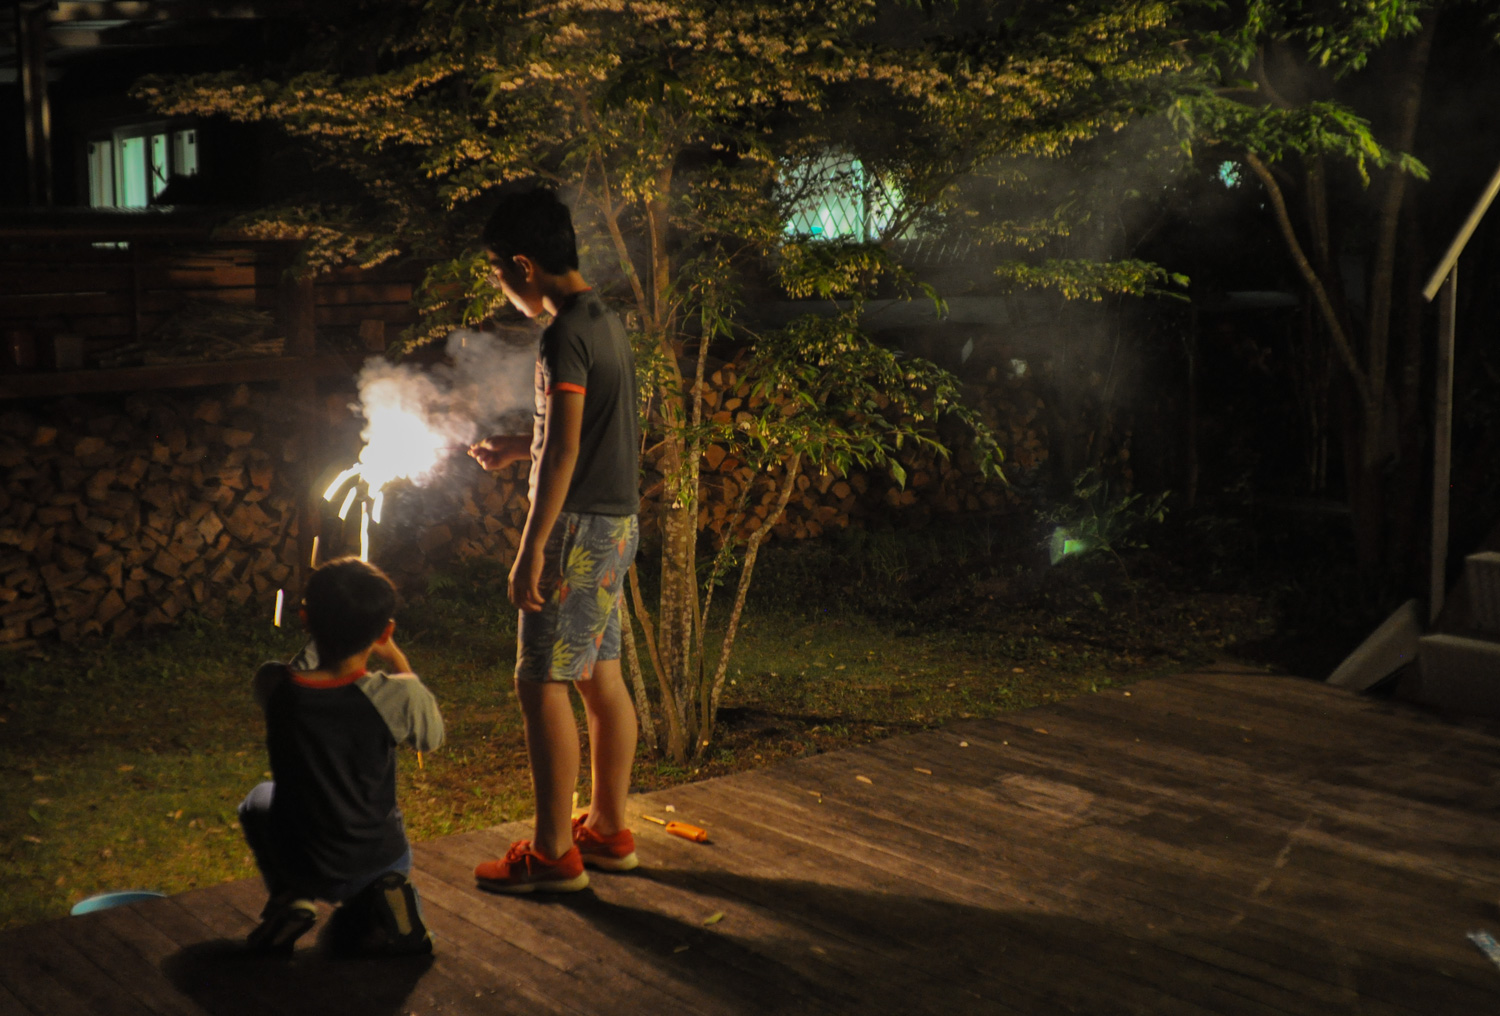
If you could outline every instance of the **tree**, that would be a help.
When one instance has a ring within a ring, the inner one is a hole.
[[[1257,181],[1343,377],[1347,409],[1342,421],[1344,471],[1360,566],[1368,572],[1386,565],[1407,566],[1421,456],[1420,404],[1422,304],[1419,277],[1426,263],[1413,183],[1428,179],[1428,168],[1412,154],[1416,150],[1424,89],[1440,19],[1464,2],[1398,0],[1356,5],[1335,0],[1253,0],[1216,11],[1198,33],[1208,77],[1202,85],[1185,91],[1174,112],[1191,146],[1243,162]],[[1366,259],[1357,279],[1366,297],[1352,292],[1345,267],[1349,257]],[[1405,477],[1398,491],[1390,490],[1389,468],[1399,461]]]
[[[358,202],[293,205],[259,217],[258,230],[289,230],[318,239],[311,264],[342,258],[368,263],[412,249],[446,254],[425,285],[424,323],[406,342],[418,343],[495,312],[499,300],[471,238],[486,194],[517,180],[548,180],[572,201],[586,246],[635,333],[649,435],[659,448],[665,480],[659,605],[650,611],[632,575],[632,600],[657,680],[668,756],[684,764],[710,745],[721,689],[759,549],[805,471],[879,467],[905,482],[899,456],[914,444],[947,455],[934,424],[949,416],[965,425],[982,468],[997,474],[1001,451],[943,370],[872,343],[860,326],[861,301],[875,291],[919,292],[885,240],[956,218],[965,181],[984,170],[992,184],[1015,178],[1015,162],[1054,157],[1137,116],[1146,84],[1183,61],[1168,39],[1171,3],[1117,2],[914,5],[857,0],[785,3],[739,0],[428,0],[402,12],[370,68],[347,74],[316,69],[257,82],[243,74],[145,83],[140,92],[163,111],[271,122],[310,145],[357,188]],[[797,167],[815,164],[830,152],[854,153],[896,198],[878,236],[831,244],[788,234],[788,214],[801,196]],[[721,551],[699,583],[699,463],[711,442],[777,478],[775,509],[744,543]],[[717,422],[705,410],[714,347],[747,349],[740,376],[765,400],[760,411]],[[828,301],[827,308],[775,331],[755,333],[739,312],[748,282]],[[719,581],[734,566],[739,570],[723,635],[711,646],[709,610]],[[1108,286],[1142,275],[1139,266],[1099,275]],[[1045,278],[1067,278],[1068,266],[1053,264]],[[644,734],[653,741],[650,710],[642,710]]]

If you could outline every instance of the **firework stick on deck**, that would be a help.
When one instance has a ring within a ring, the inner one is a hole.
[[[708,841],[708,834],[706,830],[690,824],[673,821],[666,823],[665,829],[667,833],[695,842],[704,843]]]

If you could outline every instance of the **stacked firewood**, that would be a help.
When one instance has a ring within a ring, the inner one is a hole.
[[[230,603],[244,604],[256,595],[267,599],[292,576],[296,563],[297,511],[280,464],[297,459],[301,448],[295,437],[279,442],[281,455],[273,457],[256,400],[264,398],[243,386],[224,397],[177,402],[158,396],[127,398],[123,413],[69,402],[55,405],[44,422],[21,410],[0,417],[0,648],[27,646],[42,637],[121,636],[139,627],[171,625],[188,610],[216,616]]]
[[[312,515],[299,518],[299,507],[357,454],[360,420],[349,413],[350,393],[333,393],[313,404],[289,407],[272,394],[243,387],[198,396],[136,395],[117,403],[90,404],[68,400],[0,413],[0,648],[22,648],[45,639],[115,636],[176,622],[189,612],[218,616],[232,603],[265,610],[268,624],[278,587],[295,597],[312,535],[321,536],[321,559],[359,551],[358,511],[341,523],[333,505],[315,501]],[[513,559],[528,508],[525,463],[488,475],[459,452],[431,486],[396,493],[383,522],[371,528],[372,558],[410,589],[424,588],[432,571],[462,558]],[[823,473],[815,466],[797,478],[785,513],[771,531],[778,540],[806,539],[850,525],[918,524],[935,515],[1003,509],[1013,496],[1008,487],[980,478],[960,435],[944,435],[958,450],[951,459],[906,455],[904,488],[882,472]],[[699,527],[713,546],[721,546],[734,525],[741,540],[768,524],[784,479],[780,469],[759,473],[722,446],[708,446],[702,455]],[[1014,479],[1037,467],[1046,456],[1046,435],[1038,420],[1040,401],[1026,391],[998,382],[967,393],[1006,446],[1006,469]],[[732,422],[738,413],[775,411],[749,392],[726,364],[714,378],[708,408]],[[649,538],[663,503],[659,450],[644,462],[643,533]],[[313,462],[303,463],[305,435],[330,426]]]

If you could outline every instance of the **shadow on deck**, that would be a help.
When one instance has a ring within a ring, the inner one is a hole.
[[[1156,681],[638,797],[636,813],[675,816],[711,829],[711,844],[682,842],[644,820],[635,824],[644,868],[625,875],[595,874],[590,891],[547,900],[490,896],[473,888],[471,868],[521,833],[516,825],[417,844],[415,876],[439,949],[420,961],[331,960],[310,939],[291,960],[247,957],[237,948],[264,899],[253,879],[0,935],[0,1014],[238,1015],[440,1013],[949,1014],[1474,1014],[1500,1012],[1500,973],[1464,936],[1485,926],[1500,934],[1500,735],[1296,679],[1225,668]]]

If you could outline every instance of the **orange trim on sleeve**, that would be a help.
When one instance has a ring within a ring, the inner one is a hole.
[[[586,390],[584,386],[568,383],[559,382],[554,384],[546,390],[546,394],[550,395],[556,392],[564,392],[582,394],[586,394]]]

